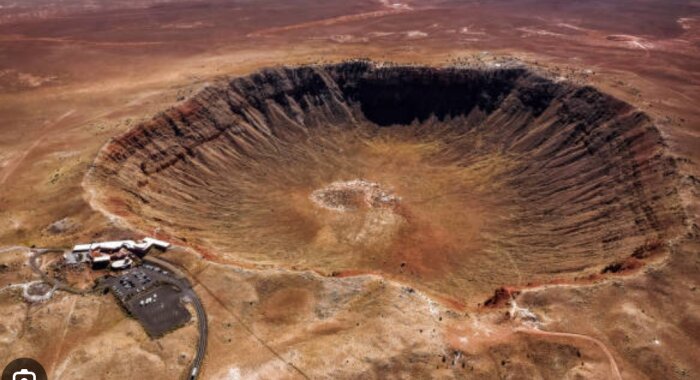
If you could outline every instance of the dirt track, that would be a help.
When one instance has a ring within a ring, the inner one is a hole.
[[[593,343],[603,351],[608,359],[610,364],[610,370],[612,378],[622,380],[622,376],[618,368],[615,358],[605,344],[598,339],[586,335],[573,333],[554,332],[536,329],[534,328],[516,328],[515,331],[527,334],[548,337],[561,337],[586,340]]]

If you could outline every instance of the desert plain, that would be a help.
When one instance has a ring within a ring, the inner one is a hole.
[[[41,361],[51,379],[79,379],[98,372],[101,378],[186,378],[198,338],[195,322],[154,340],[108,296],[57,291],[37,302],[25,296],[39,279],[27,261],[31,247],[69,247],[80,242],[157,236],[176,245],[158,257],[182,268],[208,312],[208,344],[201,379],[289,378],[688,379],[700,377],[700,231],[697,222],[700,188],[700,4],[694,1],[386,1],[330,2],[164,1],[45,1],[0,4],[0,364],[22,356]],[[90,288],[96,274],[86,270],[63,274],[74,286]],[[40,268],[52,275],[61,256],[43,255]],[[463,105],[464,86],[480,93]]]

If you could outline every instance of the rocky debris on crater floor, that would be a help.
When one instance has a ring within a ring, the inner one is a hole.
[[[343,212],[350,211],[365,207],[370,208],[390,208],[396,205],[400,198],[389,191],[383,190],[379,184],[360,179],[355,180],[334,182],[327,186],[311,193],[310,198],[314,203],[321,207],[332,210]]]

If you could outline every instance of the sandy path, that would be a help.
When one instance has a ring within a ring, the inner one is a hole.
[[[6,247],[0,248],[0,254],[7,253],[5,252],[10,252],[20,250],[26,250],[24,251],[29,252],[31,251],[28,247],[20,246],[10,246]]]
[[[61,337],[56,344],[56,348],[53,359],[47,369],[47,373],[51,373],[55,374],[56,365],[61,361],[61,358],[66,358],[60,354],[62,354],[64,343],[70,329],[70,321],[73,315],[78,299],[77,297],[74,297],[69,311],[66,317],[65,321],[64,329]]]
[[[285,26],[264,29],[248,34],[252,37],[256,37],[295,30],[317,27],[326,27],[342,23],[358,21],[405,13],[413,9],[408,9],[400,8],[396,9],[380,10],[341,16],[324,19]]]
[[[610,362],[612,379],[623,380],[616,362],[611,352],[603,342],[595,338],[586,335],[573,333],[555,332],[546,331],[530,328],[517,328],[515,331],[533,335],[543,336],[558,337],[570,338],[586,340],[595,344],[604,352]]]

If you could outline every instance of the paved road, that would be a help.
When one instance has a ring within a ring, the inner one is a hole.
[[[74,294],[83,295],[92,292],[92,289],[80,289],[72,287],[54,278],[49,276],[40,269],[37,261],[42,255],[50,253],[62,253],[66,251],[61,248],[33,248],[29,250],[32,252],[29,259],[30,268],[41,277],[43,281],[48,283],[55,287],[56,289],[68,292]]]
[[[193,305],[197,315],[199,338],[196,350],[196,354],[187,374],[187,379],[194,380],[198,378],[206,352],[208,332],[208,323],[206,313],[201,301],[193,289],[190,282],[184,273],[172,264],[156,257],[146,257],[143,262],[148,262],[165,268],[172,273],[173,284],[182,290],[184,300]],[[62,252],[66,250],[59,248],[42,248],[40,249],[31,249],[32,254],[30,255],[29,262],[30,266],[34,272],[41,276],[42,280],[54,286],[56,289],[80,295],[90,293],[92,289],[85,290],[74,288],[54,278],[49,276],[40,269],[38,260],[43,254]]]
[[[152,264],[158,265],[167,269],[172,273],[177,282],[176,285],[182,289],[184,296],[183,298],[193,306],[197,315],[199,335],[199,341],[197,347],[196,354],[190,367],[188,372],[187,379],[194,380],[198,377],[206,352],[208,332],[208,322],[205,310],[199,298],[192,288],[191,283],[183,272],[172,264],[164,260],[152,256],[144,258],[144,262],[149,262]]]
[[[207,317],[203,306],[199,298],[190,287],[186,292],[189,302],[191,302],[197,314],[199,334],[199,340],[195,357],[189,371],[189,379],[192,380],[196,379],[202,366],[205,355],[207,343],[208,329]]]

